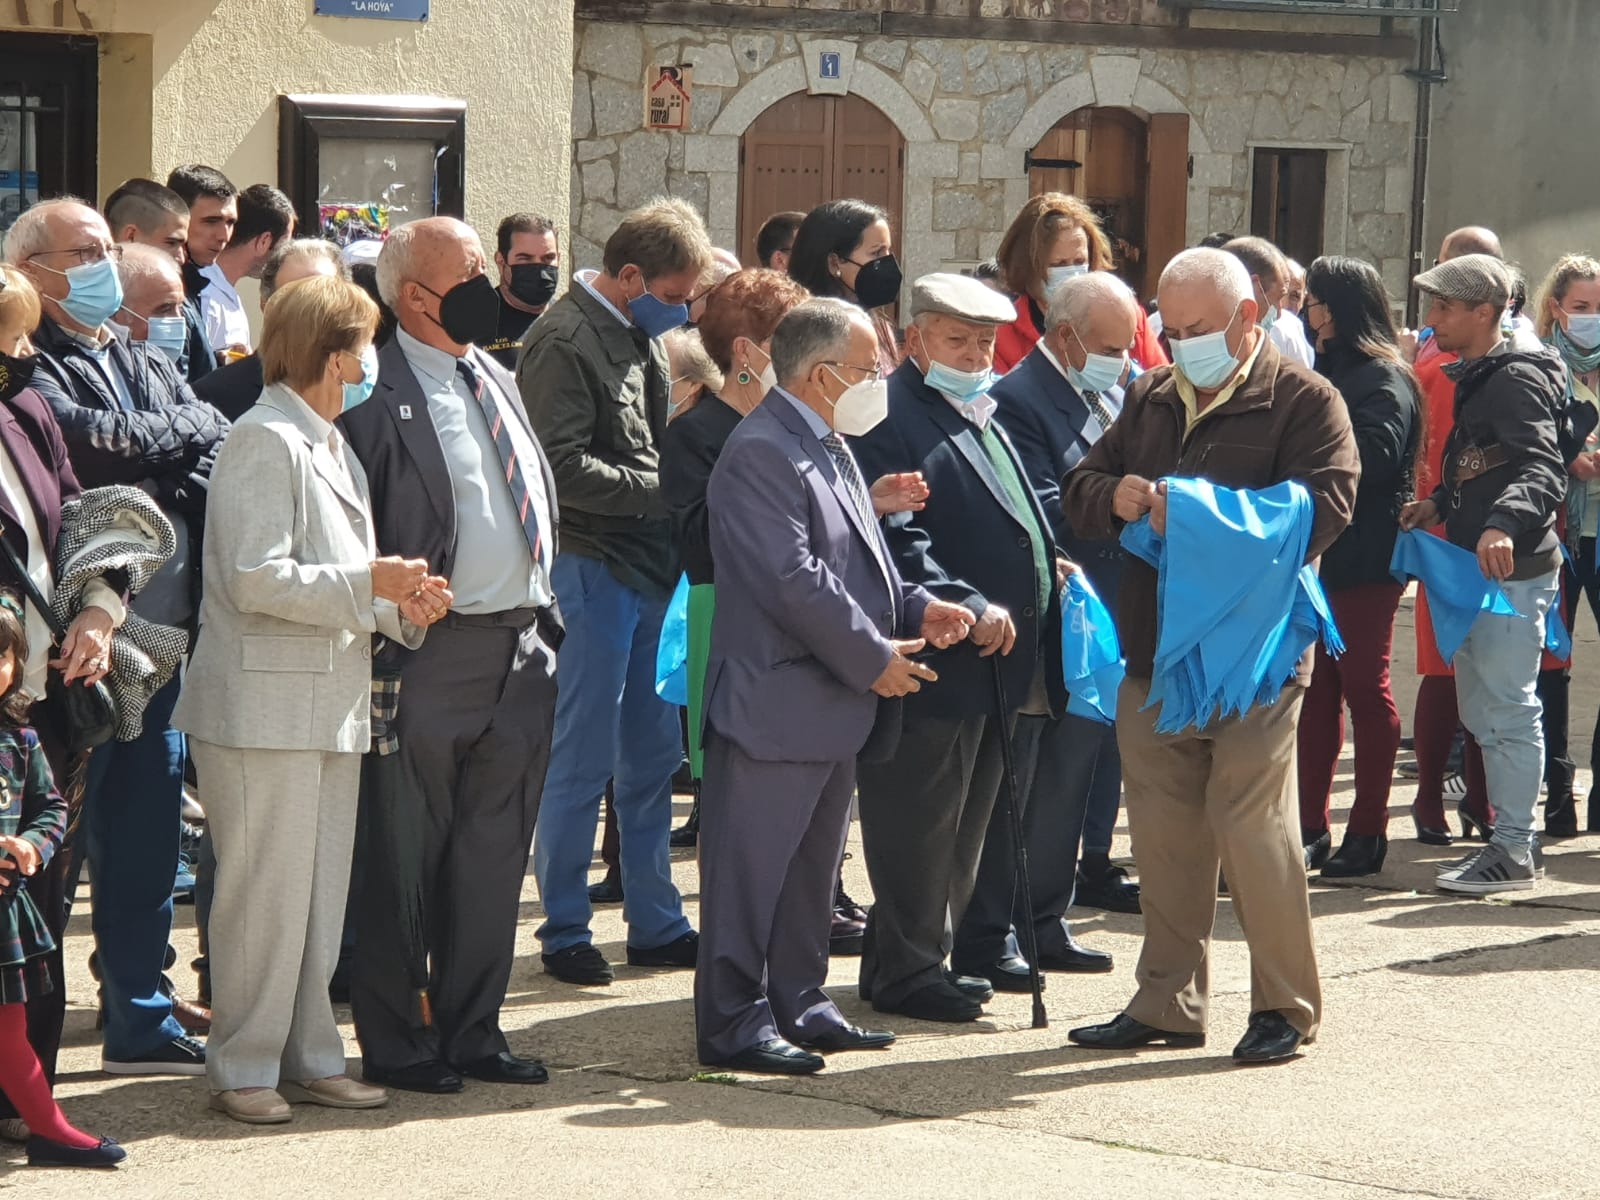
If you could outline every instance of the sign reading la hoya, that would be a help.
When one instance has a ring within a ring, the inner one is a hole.
[[[654,130],[683,130],[689,128],[692,91],[692,64],[660,65],[653,69],[645,94],[645,127]]]
[[[426,21],[429,16],[429,0],[315,0],[314,15],[325,16],[412,21]]]

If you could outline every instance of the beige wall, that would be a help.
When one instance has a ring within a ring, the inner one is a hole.
[[[436,0],[427,23],[312,17],[313,0],[75,0],[24,0],[0,22],[0,30],[100,34],[102,49],[98,200],[125,177],[143,174],[159,178],[180,162],[201,161],[219,167],[238,185],[277,181],[277,96],[281,93],[405,94],[447,97],[467,102],[467,218],[489,240],[501,215],[517,209],[540,210],[565,229],[568,218],[573,0]],[[62,9],[67,24],[53,23]]]

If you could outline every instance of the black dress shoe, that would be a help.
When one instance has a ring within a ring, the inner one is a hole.
[[[886,1048],[895,1042],[896,1036],[893,1032],[868,1030],[852,1025],[846,1024],[828,1030],[814,1038],[801,1043],[806,1049],[828,1053],[855,1050],[880,1049]]]
[[[486,1082],[512,1084],[542,1084],[548,1081],[549,1075],[544,1065],[536,1060],[524,1059],[506,1052],[501,1053],[467,1063],[459,1064],[457,1069],[462,1075]]]
[[[1547,807],[1545,824],[1543,831],[1544,835],[1553,838],[1573,838],[1579,835],[1576,807],[1570,806],[1553,813]]]
[[[581,986],[602,986],[611,984],[614,980],[614,973],[610,964],[591,943],[580,943],[552,953],[543,954],[541,958],[545,972],[564,982]]]
[[[1232,1052],[1234,1061],[1244,1064],[1262,1064],[1286,1060],[1295,1056],[1304,1039],[1279,1011],[1265,1011],[1252,1014],[1246,1034]]]
[[[674,848],[691,848],[697,845],[700,820],[700,801],[697,793],[689,815],[683,825],[671,830],[669,834],[669,845]]]
[[[829,955],[843,957],[858,956],[862,954],[864,946],[865,921],[857,919],[836,907],[831,916],[829,939]]]
[[[993,999],[995,990],[989,980],[981,976],[966,974],[952,970],[945,973],[945,978],[948,983],[964,995],[980,1003],[987,1003]]]
[[[1302,842],[1304,855],[1305,869],[1308,874],[1322,867],[1331,856],[1332,850],[1330,831],[1302,830]]]
[[[127,1157],[127,1151],[111,1138],[101,1138],[95,1147],[83,1148],[72,1146],[37,1135],[31,1135],[26,1142],[27,1161],[31,1167],[113,1168]]]
[[[1080,865],[1077,873],[1073,901],[1074,906],[1093,908],[1122,913],[1135,914],[1141,911],[1139,885],[1131,881],[1125,868],[1108,864],[1104,870]]]
[[[627,961],[630,966],[665,968],[693,968],[697,961],[699,934],[692,930],[665,945],[651,948],[636,948],[630,945],[627,949]]]
[[[601,881],[588,886],[588,897],[591,905],[607,905],[623,903],[625,897],[619,871],[609,871]]]
[[[912,993],[896,1004],[891,1005],[873,1001],[876,1011],[895,1013],[921,1020],[949,1023],[960,1023],[974,1021],[984,1014],[980,1003],[946,980],[926,986]]]
[[[433,1094],[450,1094],[462,1092],[464,1085],[462,1077],[448,1065],[438,1060],[429,1060],[404,1067],[392,1069],[380,1068],[363,1063],[362,1078],[368,1084],[406,1091]]]
[[[1069,935],[1061,949],[1049,952],[1040,951],[1039,964],[1042,970],[1072,973],[1106,973],[1113,970],[1114,960],[1111,954],[1091,949],[1082,945]]]
[[[779,1038],[760,1042],[723,1061],[707,1065],[719,1066],[752,1073],[791,1075],[811,1075],[824,1067],[825,1059],[802,1049],[783,1039]]]
[[[1447,824],[1432,826],[1424,824],[1414,804],[1411,813],[1417,840],[1421,844],[1437,846],[1450,846],[1454,844],[1454,837]]]
[[[1386,856],[1388,841],[1386,835],[1356,835],[1347,833],[1338,851],[1326,861],[1321,872],[1322,878],[1343,878],[1368,876],[1377,874],[1381,871]]]
[[[1071,1042],[1088,1048],[1101,1049],[1132,1049],[1161,1042],[1171,1048],[1196,1048],[1205,1046],[1206,1036],[1202,1033],[1178,1033],[1155,1028],[1122,1013],[1109,1022],[1070,1030],[1068,1036]]]
[[[958,977],[981,978],[991,983],[993,992],[1026,993],[1031,992],[1031,975],[1028,962],[1019,956],[1009,956],[989,964],[972,968],[958,968]]]

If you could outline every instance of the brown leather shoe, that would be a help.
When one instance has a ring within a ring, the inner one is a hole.
[[[204,1036],[210,1033],[212,1022],[211,1008],[173,995],[172,1000],[173,1015],[188,1036]]]
[[[289,1103],[308,1103],[337,1109],[365,1109],[381,1107],[388,1103],[388,1094],[384,1089],[360,1082],[343,1075],[300,1082],[282,1081],[278,1089]]]
[[[292,1119],[290,1107],[275,1089],[257,1088],[211,1092],[210,1107],[242,1123],[259,1125],[287,1123]]]

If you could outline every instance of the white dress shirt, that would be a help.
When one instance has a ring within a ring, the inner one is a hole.
[[[200,294],[199,301],[207,339],[214,351],[221,351],[232,345],[243,345],[247,351],[252,349],[249,321],[240,295],[217,263],[202,269],[201,273],[209,282]]]

